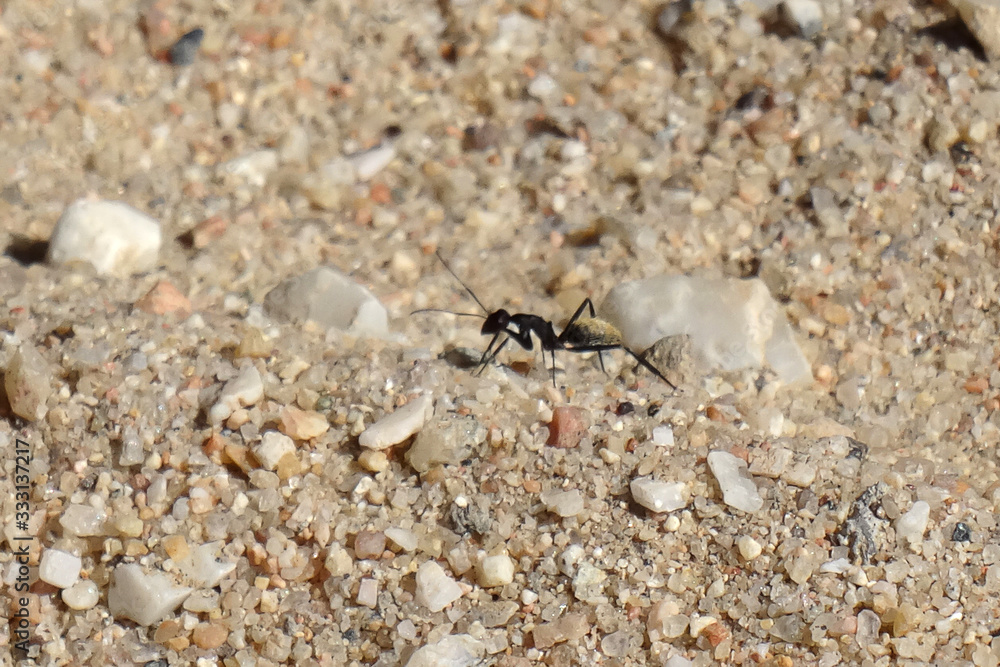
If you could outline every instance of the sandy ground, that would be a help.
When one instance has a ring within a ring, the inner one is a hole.
[[[939,24],[951,16],[946,6],[896,1],[824,3],[823,29],[805,39],[799,26],[751,4],[697,3],[692,11],[640,2],[411,3],[23,1],[0,5],[0,368],[25,345],[39,352],[49,393],[41,420],[24,421],[1,400],[4,614],[18,614],[16,535],[30,535],[30,658],[15,650],[17,622],[0,627],[0,664],[307,665],[997,665],[1000,659],[997,439],[999,408],[997,178],[1000,70]],[[599,302],[619,282],[664,274],[762,279],[779,302],[812,368],[814,381],[783,387],[769,370],[672,369],[676,392],[612,352],[605,376],[592,358],[561,353],[556,389],[535,355],[510,349],[479,377],[443,351],[484,347],[477,320],[411,310],[478,308],[433,255],[437,249],[487,306],[537,314],[560,325],[585,295]],[[128,203],[162,223],[163,241],[156,269],[122,278],[44,263],[45,245],[63,209],[85,195]],[[320,265],[332,266],[368,288],[389,309],[390,333],[381,339],[273,319],[261,304],[278,282]],[[146,626],[109,612],[113,571],[133,563],[186,585],[176,563],[195,546],[217,542],[233,571]],[[424,392],[435,407],[418,436],[376,455],[358,444],[363,429]],[[707,460],[717,450],[747,461],[764,506],[750,514],[728,506]],[[46,549],[70,553],[99,594],[91,601],[34,578]],[[218,425],[208,418],[224,384],[252,366],[262,379],[263,396]],[[649,475],[683,487],[685,508],[656,514],[636,503],[629,483]],[[17,437],[30,447],[29,530],[16,528]],[[585,427],[565,448],[548,445],[553,412],[569,405]],[[171,65],[165,52],[181,34],[197,26],[206,34],[191,66]],[[293,457],[268,469],[260,447],[271,430],[294,437]],[[160,280],[177,288],[171,307],[135,307]],[[359,152],[391,144],[391,161],[368,172]],[[68,510],[79,505],[104,513],[88,530]],[[461,594],[439,611],[425,601],[427,591]],[[433,456],[415,461],[410,451],[427,431]],[[422,581],[439,564],[441,588]]]

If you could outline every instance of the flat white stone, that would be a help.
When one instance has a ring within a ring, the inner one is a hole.
[[[585,507],[584,499],[579,490],[574,489],[572,490],[552,490],[542,493],[540,498],[547,510],[561,517],[566,517],[575,516],[581,513]]]
[[[55,549],[46,549],[42,554],[39,564],[39,578],[43,581],[61,589],[67,588],[75,584],[79,579],[80,572],[82,568],[82,559],[70,553]]]
[[[266,296],[264,302],[265,308],[271,317],[290,322],[312,321],[326,328],[334,328],[359,336],[370,336],[384,338],[388,336],[388,315],[386,309],[370,291],[349,277],[330,267],[324,266],[284,281],[271,290]]]
[[[100,536],[104,534],[104,526],[106,519],[106,512],[88,505],[72,504],[64,509],[58,521],[68,535],[80,537]]]
[[[139,564],[125,564],[115,568],[111,575],[111,583],[108,595],[108,604],[111,614],[116,618],[128,618],[143,626],[152,625],[177,609],[194,589],[177,585],[163,572],[146,573]]]
[[[414,551],[418,545],[418,537],[413,531],[400,528],[387,528],[384,532],[388,539],[405,551]]]
[[[684,483],[658,481],[650,477],[640,477],[631,481],[630,486],[633,497],[638,504],[654,512],[670,512],[684,507],[687,503],[685,491],[686,487]]]
[[[413,653],[405,664],[405,667],[474,667],[479,665],[485,652],[485,644],[467,634],[447,636],[435,643],[426,645]]]
[[[146,272],[156,267],[162,239],[161,227],[156,220],[122,202],[98,200],[94,201],[81,199],[68,206],[56,224],[49,242],[47,261],[52,264],[62,264],[77,261],[90,263],[101,274],[111,274],[124,277],[136,273]]]
[[[191,548],[186,558],[180,560],[175,563],[178,569],[196,586],[206,588],[214,588],[222,579],[236,568],[236,563],[217,560],[217,557],[225,543],[221,541],[207,543]]]
[[[623,283],[611,290],[600,309],[601,314],[621,331],[626,343],[636,351],[645,350],[664,337],[682,334],[690,335],[694,351],[710,366],[728,370],[762,366],[766,361],[785,383],[811,379],[811,368],[797,344],[786,317],[761,280],[709,279],[675,275],[662,275],[642,280]]]
[[[759,494],[755,484],[749,474],[745,461],[725,451],[712,451],[707,458],[708,464],[722,491],[724,502],[728,505],[737,509],[751,513],[758,511],[763,506],[763,500]]]
[[[379,450],[388,448],[402,442],[419,431],[434,412],[431,394],[422,394],[396,410],[386,415],[365,429],[359,437],[360,445],[367,448]]]
[[[442,567],[432,560],[421,565],[416,574],[416,592],[415,597],[416,601],[424,606],[432,612],[438,612],[462,596],[462,590],[458,583],[446,574]]]

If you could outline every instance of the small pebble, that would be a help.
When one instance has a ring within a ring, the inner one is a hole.
[[[46,403],[51,394],[50,373],[46,362],[30,343],[23,343],[13,355],[4,373],[4,387],[12,412],[22,418],[29,421],[36,421],[45,417],[47,410]]]
[[[404,441],[419,431],[433,414],[433,401],[430,394],[421,394],[403,406],[388,414],[366,428],[359,437],[359,444],[363,447],[379,450],[386,449]]]
[[[405,551],[412,552],[417,548],[418,542],[418,536],[412,531],[399,528],[389,528],[384,531],[387,538],[401,549]]]
[[[280,412],[280,430],[289,437],[302,441],[314,439],[324,434],[330,427],[329,422],[325,416],[315,411],[307,411],[291,406],[285,406]]]
[[[70,608],[76,610],[85,610],[90,609],[97,605],[100,599],[100,591],[95,583],[89,580],[80,580],[70,587],[62,590],[61,597],[64,603]]]
[[[579,490],[554,490],[541,493],[541,501],[545,505],[547,510],[561,517],[569,517],[578,515],[583,511],[585,506],[584,499]]]
[[[753,560],[760,556],[763,549],[761,544],[752,537],[745,535],[739,538],[737,542],[737,546],[743,559],[748,562]]]
[[[192,303],[174,285],[167,281],[161,280],[156,283],[153,288],[135,303],[135,307],[140,310],[151,314],[162,315],[169,313],[175,313],[184,318],[192,313]]]
[[[504,554],[500,554],[483,558],[476,566],[477,581],[481,587],[488,588],[507,585],[513,581],[515,570],[515,565],[512,559]]]
[[[363,559],[380,558],[385,550],[386,544],[386,536],[384,532],[380,531],[360,531],[355,538],[355,555],[357,559]]]
[[[57,222],[50,239],[47,259],[50,264],[64,264],[78,261],[91,263],[100,274],[111,274],[122,277],[151,270],[157,265],[162,238],[161,228],[157,221],[126,204],[114,201],[94,201],[80,199],[67,207]]]
[[[83,559],[70,553],[55,549],[45,549],[42,554],[39,565],[38,575],[40,580],[62,589],[69,588],[78,582]]]
[[[295,453],[296,446],[294,441],[286,435],[277,431],[267,431],[262,435],[261,440],[253,449],[254,454],[262,466],[268,470],[275,470],[280,462],[286,455]]]
[[[269,177],[278,167],[278,155],[276,150],[258,150],[236,158],[221,164],[217,168],[217,174],[221,177],[231,176],[251,186],[259,188],[265,186]]]
[[[325,328],[335,328],[359,336],[384,337],[388,335],[388,315],[386,309],[369,290],[335,269],[324,265],[303,274],[287,279],[271,290],[264,299],[265,310],[271,317],[291,323],[314,322]]]
[[[186,33],[175,42],[169,51],[170,62],[176,66],[185,66],[193,64],[196,56],[204,37],[204,30],[201,28],[196,28]]]
[[[106,519],[106,511],[87,505],[71,504],[65,509],[60,517],[59,522],[63,529],[69,536],[86,537],[104,535],[104,526]]]
[[[631,481],[630,488],[635,501],[647,509],[654,512],[670,512],[684,507],[687,503],[685,496],[685,484],[678,482],[668,482],[658,481],[650,477],[641,477]]]
[[[264,390],[262,379],[258,370],[251,364],[244,362],[245,364],[236,377],[230,380],[224,385],[217,402],[209,411],[209,418],[212,424],[218,424],[229,418],[237,409],[255,404],[263,398]]]
[[[549,436],[546,444],[565,449],[578,447],[582,437],[587,433],[588,425],[585,411],[580,408],[568,406],[560,406],[553,409],[552,414],[552,419],[549,424]]]
[[[969,525],[963,522],[956,523],[952,533],[952,540],[956,542],[967,542],[971,540],[971,531]]]
[[[374,609],[377,605],[378,587],[378,583],[375,579],[365,578],[360,581],[359,585],[358,592],[355,598],[358,604]]]
[[[222,622],[216,622],[212,623],[199,623],[193,630],[191,639],[195,646],[205,650],[211,650],[219,648],[225,643],[229,636],[229,630]]]
[[[442,567],[432,560],[421,565],[416,574],[416,601],[425,606],[432,612],[439,612],[462,596],[462,589],[457,582],[446,574]]]
[[[467,634],[448,635],[434,643],[425,645],[414,652],[406,662],[404,667],[472,667],[480,664],[486,650],[486,645],[481,641]]]
[[[763,502],[752,479],[749,475],[745,461],[727,452],[721,451],[713,451],[708,454],[708,464],[722,491],[724,501],[727,505],[746,512],[752,513],[761,509]]]
[[[167,575],[159,572],[146,573],[140,565],[134,563],[120,565],[113,570],[108,595],[108,607],[111,615],[117,618],[128,618],[143,626],[152,625],[177,609],[194,589],[176,585]]]
[[[370,179],[390,164],[397,154],[393,142],[386,142],[374,148],[349,156],[348,161],[353,166],[354,172],[359,180],[366,181]]]
[[[909,511],[897,518],[894,525],[898,539],[905,540],[912,543],[922,540],[929,520],[930,506],[926,501],[915,501]]]

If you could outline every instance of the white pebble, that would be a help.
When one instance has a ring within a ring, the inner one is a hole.
[[[433,413],[433,402],[430,394],[422,394],[396,410],[384,416],[379,420],[365,429],[359,437],[359,442],[363,447],[380,450],[399,444],[420,430]]]
[[[722,491],[724,502],[728,505],[737,509],[751,513],[758,511],[763,505],[763,500],[759,494],[755,484],[749,475],[745,461],[725,451],[712,451],[707,457],[709,466]]]
[[[489,556],[485,558],[477,564],[477,581],[479,585],[485,588],[490,588],[509,584],[513,581],[515,570],[514,562],[510,557],[504,554]]]
[[[293,454],[296,450],[294,441],[286,435],[277,431],[268,431],[263,434],[260,442],[254,449],[254,453],[257,458],[263,467],[269,470],[276,470],[279,462],[286,454]]]
[[[118,566],[112,573],[110,588],[108,594],[108,606],[112,616],[119,619],[128,618],[143,626],[152,625],[177,609],[192,591],[192,588],[178,586],[166,575],[159,572],[145,573],[140,565],[132,563]]]
[[[17,415],[29,421],[36,421],[44,418],[47,412],[47,401],[51,394],[51,380],[48,365],[31,343],[23,343],[13,355],[4,373],[4,386],[11,409]]]
[[[80,537],[98,536],[105,534],[103,529],[106,518],[106,511],[86,505],[70,504],[63,512],[59,520],[60,524],[68,535]]]
[[[894,525],[898,539],[914,542],[918,541],[922,539],[928,523],[930,508],[929,504],[925,501],[915,501],[909,511],[897,518]]]
[[[416,591],[415,600],[426,607],[432,612],[438,612],[462,596],[462,590],[458,583],[446,574],[442,567],[432,560],[421,565],[416,574]]]
[[[748,562],[753,560],[760,556],[762,552],[762,545],[751,536],[745,535],[739,538],[737,542],[737,546],[743,559]]]
[[[687,504],[684,484],[679,482],[665,482],[655,480],[651,477],[640,477],[631,481],[630,487],[634,500],[643,507],[654,512],[669,512],[682,508]]]
[[[39,579],[61,589],[69,588],[77,583],[82,565],[82,561],[80,557],[67,552],[55,549],[47,549],[43,552],[39,565]]]
[[[370,179],[392,162],[396,155],[396,151],[392,142],[386,142],[374,148],[354,154],[348,157],[349,163],[353,166],[354,172],[359,180],[365,181]]]
[[[216,558],[225,544],[221,541],[216,541],[202,544],[189,550],[188,555],[175,563],[179,571],[189,579],[191,583],[203,588],[214,588],[227,575],[236,569],[236,562],[220,561]]]
[[[386,309],[369,290],[335,269],[326,266],[322,266],[284,281],[267,293],[264,302],[266,311],[273,318],[293,323],[312,321],[324,327],[337,329],[359,336],[387,337],[388,333],[388,315]]]
[[[557,562],[560,572],[568,576],[573,576],[576,570],[577,565],[583,558],[585,554],[583,547],[578,544],[570,544],[557,558]]]
[[[113,201],[93,201],[80,199],[68,206],[56,224],[49,242],[47,261],[52,264],[61,264],[76,261],[89,262],[101,274],[114,274],[122,277],[151,270],[157,265],[162,236],[160,224],[152,218],[124,203]]]
[[[217,173],[236,177],[255,187],[262,187],[266,184],[268,176],[278,167],[278,153],[273,150],[258,150],[219,165]]]
[[[70,608],[76,610],[85,610],[93,608],[99,602],[100,596],[100,592],[96,584],[90,580],[82,580],[67,588],[61,592],[61,597],[64,603]]]
[[[356,598],[358,604],[374,609],[377,605],[378,583],[375,579],[366,578],[361,580]]]
[[[579,490],[554,490],[541,493],[541,501],[545,505],[547,510],[561,517],[569,517],[578,515],[583,511],[585,506],[583,497]]]
[[[405,663],[405,667],[470,667],[481,664],[481,659],[486,651],[486,645],[482,642],[467,634],[449,635],[435,643],[426,645],[415,651]]]
[[[418,536],[412,531],[394,527],[388,528],[384,531],[386,538],[398,546],[405,551],[413,551],[417,548],[418,542]]]
[[[652,432],[652,441],[656,446],[672,447],[675,443],[673,430],[671,425],[660,425],[662,426],[655,427]]]
[[[689,334],[696,354],[711,366],[729,370],[762,366],[765,362],[777,372],[781,380],[788,383],[811,379],[811,366],[798,345],[783,310],[773,298],[764,282],[759,279],[744,280],[699,278],[680,275],[663,275],[636,281],[625,282],[612,289],[600,309],[602,315],[620,330],[627,344],[636,351],[646,349],[664,337],[681,334]]]
[[[211,423],[218,424],[226,420],[239,408],[249,406],[254,404],[263,398],[264,392],[262,379],[258,370],[251,364],[247,364],[240,370],[239,374],[224,385],[217,402],[209,411],[209,418]]]

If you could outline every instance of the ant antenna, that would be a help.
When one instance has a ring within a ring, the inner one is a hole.
[[[456,312],[448,310],[435,308],[425,308],[411,311],[411,315],[420,313],[431,312],[437,312],[450,314],[456,316],[461,316],[476,317],[482,319],[486,319],[486,316],[478,313],[466,313]]]
[[[439,251],[434,251],[437,257],[448,271],[470,295],[473,299],[482,309],[485,313],[489,314],[490,312],[474,293],[451,268],[443,258]],[[444,312],[451,312],[449,311],[441,311]]]

